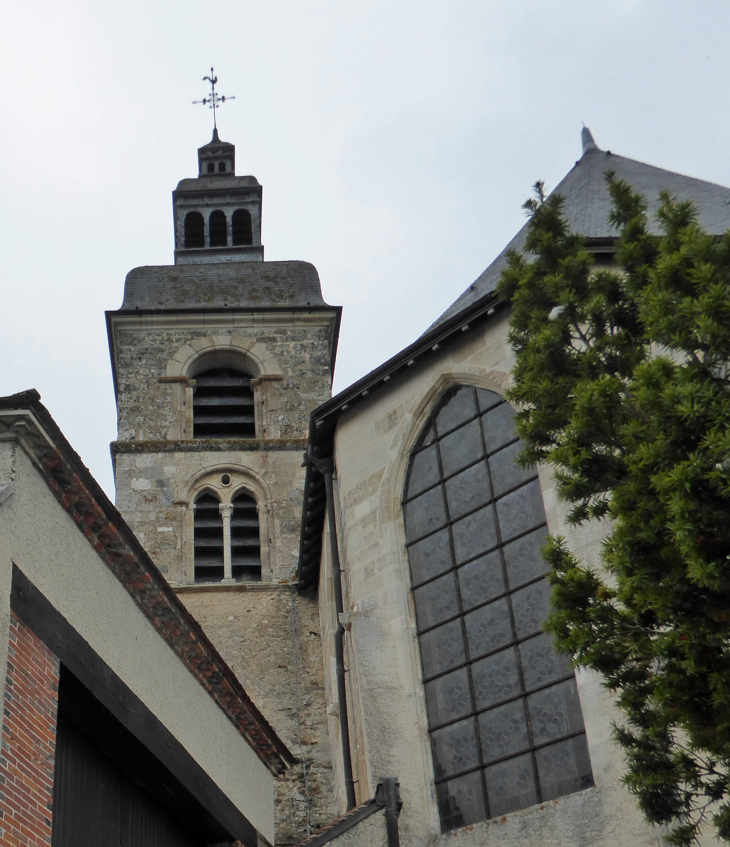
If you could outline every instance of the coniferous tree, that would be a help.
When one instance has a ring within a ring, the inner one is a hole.
[[[516,355],[514,386],[507,396],[518,406],[517,428],[524,442],[522,464],[551,463],[559,496],[570,505],[569,523],[604,520],[607,532],[602,551],[603,571],[597,572],[580,563],[561,537],[551,537],[543,551],[552,568],[553,610],[547,624],[561,649],[572,654],[575,665],[596,670],[616,697],[623,716],[613,731],[626,756],[625,782],[649,822],[671,827],[670,843],[689,846],[709,824],[723,841],[730,841],[730,372],[730,232],[718,239],[701,230],[692,206],[662,194],[658,219],[662,236],[649,234],[645,201],[625,183],[607,175],[614,206],[610,221],[619,228],[615,270],[595,269],[581,238],[567,230],[560,196],[545,197],[541,183],[526,207],[530,215],[525,255],[512,253],[498,291],[513,306],[509,338]]]

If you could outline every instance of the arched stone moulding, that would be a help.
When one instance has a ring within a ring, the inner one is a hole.
[[[381,513],[386,522],[397,524],[403,545],[405,545],[405,530],[403,521],[401,504],[406,481],[406,473],[411,452],[428,419],[445,392],[458,385],[467,385],[488,390],[503,396],[511,375],[499,370],[491,370],[486,372],[481,368],[473,371],[450,372],[439,374],[433,383],[420,399],[413,397],[413,402],[403,415],[397,434],[392,443],[399,442],[394,454],[389,461],[384,475],[385,481],[381,497]]]
[[[186,583],[194,583],[194,503],[202,493],[207,492],[217,497],[222,505],[230,505],[235,496],[243,491],[251,495],[256,502],[258,508],[262,581],[269,582],[273,580],[276,564],[276,551],[273,543],[272,508],[272,494],[268,484],[261,473],[257,473],[243,466],[233,463],[225,462],[206,466],[189,477],[176,499],[184,507],[183,524],[183,543]],[[224,486],[219,480],[224,473],[230,475],[232,483]]]
[[[239,334],[211,335],[191,341],[178,349],[169,360],[167,366],[167,376],[193,378],[200,368],[215,365],[222,367],[229,366],[245,367],[247,365],[252,377],[281,378],[281,367],[277,359],[264,345],[257,341]],[[205,363],[199,363],[204,357]]]
[[[251,384],[254,394],[255,430],[257,438],[277,436],[275,429],[270,425],[268,409],[270,405],[271,383],[282,379],[281,367],[278,360],[265,345],[253,339],[236,333],[229,335],[211,335],[191,341],[178,349],[168,361],[166,380],[179,381],[180,387],[177,412],[180,425],[179,432],[182,439],[193,439],[193,406],[194,380],[197,373],[212,367],[227,367],[239,369],[253,377]]]

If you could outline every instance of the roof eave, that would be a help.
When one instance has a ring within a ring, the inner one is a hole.
[[[134,534],[68,442],[48,411],[40,401],[39,392],[31,390],[0,398],[0,417],[13,414],[23,421],[23,433],[16,427],[18,439],[58,501],[69,514],[105,564],[122,584],[153,626],[190,671],[209,692],[269,770],[276,775],[297,761],[251,700],[236,677],[154,564]],[[171,635],[171,628],[164,626],[172,618],[184,628],[183,638]]]
[[[414,366],[428,358],[493,316],[504,307],[497,294],[490,292],[455,316],[433,328],[399,353],[317,408],[310,415],[308,453],[319,458],[332,455],[335,431],[339,414],[355,406],[410,370]],[[321,537],[324,519],[324,510],[310,507],[313,499],[321,499],[324,479],[307,464],[299,550],[298,579],[300,592],[316,587],[321,549]]]

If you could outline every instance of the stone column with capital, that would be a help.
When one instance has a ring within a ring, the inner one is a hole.
[[[232,574],[231,545],[231,518],[233,511],[233,504],[221,504],[219,506],[219,511],[222,517],[223,523],[223,545],[224,567],[224,577],[222,582],[226,583],[230,583],[234,582]]]

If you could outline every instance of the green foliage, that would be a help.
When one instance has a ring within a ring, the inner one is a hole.
[[[600,574],[580,564],[561,537],[551,537],[543,552],[552,567],[553,610],[547,623],[561,649],[572,654],[576,665],[599,671],[625,716],[614,735],[626,754],[625,782],[649,822],[671,827],[670,843],[693,844],[702,828],[713,824],[719,839],[730,842],[730,372],[730,233],[718,239],[701,230],[692,207],[663,194],[658,219],[662,236],[649,233],[645,202],[625,183],[607,175],[615,208],[610,219],[619,229],[615,270],[597,269],[581,238],[567,230],[558,195],[545,198],[541,183],[526,207],[531,215],[525,255],[512,253],[498,291],[513,306],[509,339],[516,354],[514,385],[507,397],[518,406],[517,427],[525,445],[519,461],[526,465],[547,461],[554,466],[558,495],[570,505],[569,522],[607,521]]]

